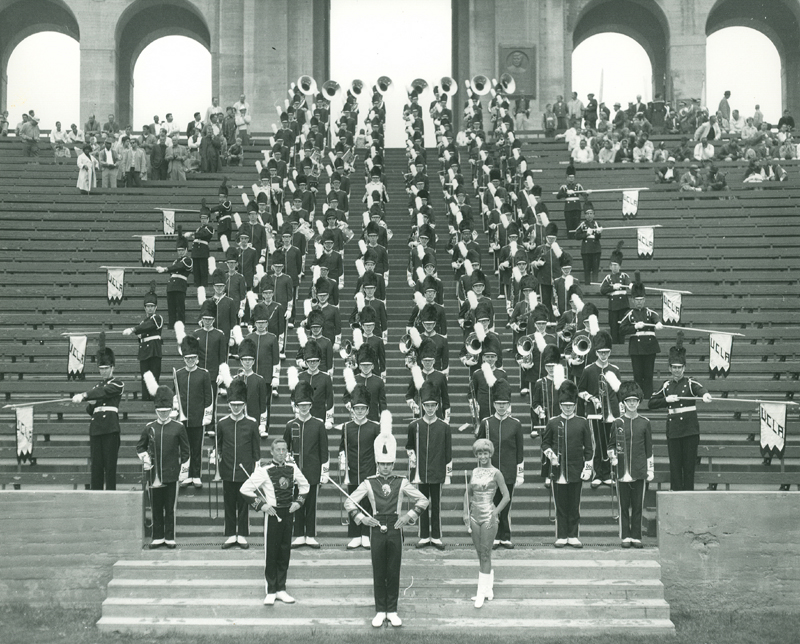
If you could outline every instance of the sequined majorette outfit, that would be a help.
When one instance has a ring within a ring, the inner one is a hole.
[[[499,470],[493,467],[483,468],[478,467],[473,470],[470,485],[470,517],[477,525],[487,525],[491,522],[492,512],[495,508],[494,497],[498,487],[495,479],[495,475]]]

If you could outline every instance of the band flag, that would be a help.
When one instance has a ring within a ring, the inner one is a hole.
[[[84,366],[85,368],[85,356],[87,341],[87,336],[69,336],[69,343],[68,366],[68,379],[85,380]]]
[[[662,295],[662,318],[665,323],[675,324],[680,322],[682,309],[682,294],[674,292],[664,291]]]
[[[650,227],[637,228],[637,236],[638,254],[640,258],[652,258],[654,249],[654,228]]]
[[[786,405],[781,403],[760,403],[760,437],[761,455],[764,457],[774,457],[783,458],[785,450],[786,426]]]
[[[175,234],[175,210],[163,210],[163,231],[165,235],[171,235]]]
[[[141,261],[143,266],[153,266],[155,259],[155,235],[143,235],[141,238]]]
[[[625,190],[622,194],[622,214],[624,219],[634,218],[638,212],[639,192],[638,190]]]
[[[32,455],[33,447],[33,406],[16,407],[16,451],[18,463],[29,461],[33,465],[35,461]]]
[[[733,336],[728,334],[716,333],[711,333],[709,337],[710,356],[709,357],[709,368],[712,375],[719,373],[727,375],[730,371]]]
[[[113,269],[107,269],[107,296],[109,303],[120,303],[123,297],[124,283],[124,269],[120,268],[115,268]]]

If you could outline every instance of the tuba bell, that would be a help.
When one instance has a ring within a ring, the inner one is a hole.
[[[442,77],[439,84],[440,88],[440,93],[448,96],[452,96],[456,94],[458,90],[458,83],[453,78],[449,77]]]
[[[489,78],[484,75],[479,74],[473,77],[471,81],[471,86],[474,93],[478,95],[484,95],[488,93],[491,88],[491,84]]]
[[[392,84],[392,80],[387,76],[380,76],[376,82],[375,88],[377,92],[383,95],[387,93],[389,89]]]
[[[477,334],[473,332],[474,333],[469,334],[465,340],[465,346],[466,350],[469,354],[473,356],[477,356],[481,354],[483,349],[483,343],[478,339]]]
[[[424,79],[418,78],[411,82],[409,94],[414,93],[418,95],[422,93],[428,87],[428,83]]]
[[[354,349],[352,341],[346,339],[342,344],[339,352],[342,359],[346,361],[353,355]]]
[[[399,349],[402,354],[407,354],[413,347],[413,343],[409,334],[404,334],[401,338],[399,345]]]
[[[316,82],[311,76],[307,75],[301,75],[298,79],[296,84],[300,91],[305,95],[311,95],[316,93],[317,89]]]
[[[535,347],[535,338],[531,335],[527,335],[520,337],[517,343],[517,351],[520,355],[524,357],[531,356],[533,352],[533,348]]]
[[[514,79],[512,75],[508,73],[503,73],[500,78],[499,82],[496,87],[497,91],[502,91],[507,94],[514,94],[516,89],[516,85]]]
[[[582,357],[587,355],[591,351],[592,345],[591,336],[586,331],[582,331],[575,334],[572,338],[572,351],[578,356]]]
[[[355,96],[359,96],[363,91],[364,85],[363,81],[359,79],[354,79],[351,83],[349,90],[351,94]]]
[[[321,90],[323,95],[327,100],[331,100],[337,96],[341,92],[341,87],[339,83],[333,80],[327,80],[322,86]]]

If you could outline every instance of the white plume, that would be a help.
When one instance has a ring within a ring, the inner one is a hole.
[[[314,245],[315,253],[315,257],[318,259],[322,256],[324,251],[323,246],[319,242],[315,242]]]
[[[478,306],[478,301],[477,296],[473,290],[467,291],[467,301],[468,299],[470,309],[474,310]]]
[[[512,274],[514,282],[519,282],[522,278],[522,274],[519,268],[515,266],[512,270]]]
[[[355,328],[352,333],[353,339],[352,344],[353,342],[353,348],[358,351],[363,344],[363,333],[361,329]]]
[[[466,245],[463,241],[459,241],[457,246],[462,258],[466,258],[467,253],[468,251]]]
[[[474,270],[471,260],[465,258],[464,262],[465,274],[469,276],[471,276]]]
[[[233,213],[233,218],[237,228],[241,228],[242,224],[242,222],[240,214],[236,212]]]
[[[569,290],[573,287],[574,281],[574,277],[571,275],[567,275],[564,279],[565,292],[569,292]]]
[[[556,391],[560,388],[561,384],[565,381],[566,377],[564,366],[561,364],[555,364],[553,372],[554,388]]]
[[[551,248],[554,254],[557,258],[561,258],[563,252],[557,242],[553,242],[551,246]]]
[[[618,392],[620,387],[621,383],[615,373],[611,371],[604,372],[604,377],[607,384],[611,386],[611,387],[614,392]]]
[[[235,344],[238,345],[244,340],[242,330],[240,325],[235,325],[232,330],[232,335],[234,339]]]
[[[182,341],[186,336],[184,323],[180,321],[176,321],[174,325],[174,330],[177,344],[180,347]]]
[[[312,267],[312,279],[314,284],[316,284],[317,280],[321,277],[321,267],[318,265],[316,265]]]
[[[308,316],[312,310],[312,304],[310,299],[306,299],[303,303],[304,311],[304,317],[308,318]]]
[[[359,291],[355,296],[356,304],[358,312],[360,312],[364,309],[365,303],[365,297],[363,292]]]
[[[224,234],[223,234],[219,236],[219,239],[221,246],[223,252],[227,252],[227,251],[229,247],[229,241],[226,235]]]
[[[497,381],[497,379],[488,363],[484,363],[480,366],[483,373],[489,388],[492,388]]]
[[[422,338],[420,332],[416,327],[412,327],[409,332],[409,335],[411,339],[412,343],[415,348],[419,348],[422,342]]]
[[[535,291],[531,290],[528,295],[528,304],[531,312],[538,304],[538,295]]]
[[[265,272],[264,268],[262,264],[258,263],[256,266],[255,271],[255,276],[258,280],[260,283],[260,280],[264,277],[265,273]]]
[[[346,366],[343,370],[343,375],[346,389],[349,394],[352,394],[357,384],[354,373],[352,368]]]
[[[248,291],[246,295],[247,300],[251,313],[255,307],[258,302],[258,298],[257,294],[253,291]]]
[[[422,310],[426,305],[426,300],[423,294],[418,291],[414,291],[414,300],[416,305],[419,310]]]
[[[298,369],[294,366],[289,366],[287,369],[287,378],[288,386],[290,391],[294,391],[296,387],[299,382],[299,376]]]
[[[197,286],[197,300],[199,305],[202,305],[205,300],[207,299],[206,296],[206,292],[205,287],[201,286]]]
[[[267,241],[268,251],[270,255],[275,252],[276,248],[275,241],[273,237],[269,237]]]
[[[590,315],[588,318],[590,335],[594,336],[598,333],[600,329],[598,320],[596,315]]]
[[[208,269],[209,275],[213,275],[213,274],[216,270],[217,267],[216,263],[216,259],[212,256],[211,255],[208,259]]]
[[[416,248],[417,254],[421,261],[424,257],[425,253],[425,249],[421,244],[417,244]]]
[[[380,419],[380,433],[385,435],[386,434],[392,434],[392,414],[388,409],[381,412]]]
[[[150,396],[154,396],[157,390],[159,385],[154,375],[151,371],[148,371],[143,374],[143,379],[147,390]]]
[[[365,241],[361,238],[358,243],[359,249],[363,257],[367,250],[367,245]]]
[[[364,211],[363,216],[362,214],[363,223],[363,227],[365,227],[369,224],[370,220],[370,215],[369,211]]]
[[[298,326],[296,332],[298,340],[299,345],[302,349],[307,344],[308,338],[306,331],[302,326]]]
[[[425,379],[421,369],[416,363],[411,369],[412,377],[414,384],[415,388],[419,391],[423,385],[425,381]]]
[[[542,212],[543,213],[539,213],[540,217],[541,225],[546,227],[550,222],[548,217],[546,213]]]
[[[537,348],[540,353],[543,353],[547,345],[546,341],[542,333],[536,331],[534,334],[533,333]]]
[[[577,314],[581,312],[584,306],[583,302],[577,293],[573,293],[570,298],[572,303],[575,306]]]
[[[483,324],[475,324],[474,329],[476,336],[481,343],[485,341],[486,335],[486,331]]]
[[[222,383],[226,388],[229,387],[232,381],[232,377],[229,366],[225,361],[219,365],[219,375],[221,379]]]
[[[322,235],[324,231],[325,227],[323,222],[321,219],[317,219],[316,223],[316,227],[319,235]]]
[[[425,272],[422,266],[416,268],[415,275],[418,282],[423,282],[425,278]]]
[[[359,277],[363,277],[364,273],[365,273],[365,269],[363,260],[359,258],[355,260],[355,264],[357,271],[357,273]]]

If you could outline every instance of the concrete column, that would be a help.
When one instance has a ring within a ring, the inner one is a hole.
[[[0,112],[5,111],[7,107],[7,91],[8,79],[5,64],[0,72]],[[11,127],[11,124],[8,126]]]
[[[564,0],[544,0],[539,11],[539,46],[537,50],[538,55],[539,85],[538,103],[540,107],[539,111],[543,112],[545,104],[554,102],[557,95],[567,95],[567,89],[571,84],[571,62],[572,42],[567,38]]]
[[[781,77],[782,91],[782,102],[784,109],[789,109],[791,114],[796,118],[800,111],[800,52],[794,51],[790,53],[785,53],[781,60],[783,64]]]
[[[279,123],[274,105],[284,105],[284,99],[288,98],[288,85],[289,81],[288,64],[289,57],[294,54],[294,47],[289,47],[288,32],[289,0],[244,0],[244,51],[248,53],[244,58],[244,66],[245,92],[254,111],[252,125],[253,131],[270,131],[272,123]]]
[[[98,121],[104,123],[108,114],[114,114],[118,117],[122,114],[132,114],[132,105],[117,105],[117,55],[116,48],[113,42],[113,32],[107,32],[111,37],[112,43],[104,42],[97,42],[87,34],[82,36],[80,44],[80,107],[81,123],[86,122],[91,114],[95,114]],[[96,36],[103,36],[102,32],[98,32]]]
[[[214,92],[220,96],[221,105],[230,105],[237,101],[241,93],[248,94],[244,89],[244,44],[245,32],[244,11],[244,0],[227,0],[219,3],[217,10],[217,30],[216,47],[211,47],[217,51],[212,56],[214,83]]]
[[[699,2],[677,2],[661,5],[668,20],[670,37],[668,47],[667,80],[667,101],[685,98],[700,98],[706,71],[706,38],[705,27],[711,0],[703,0]]]

